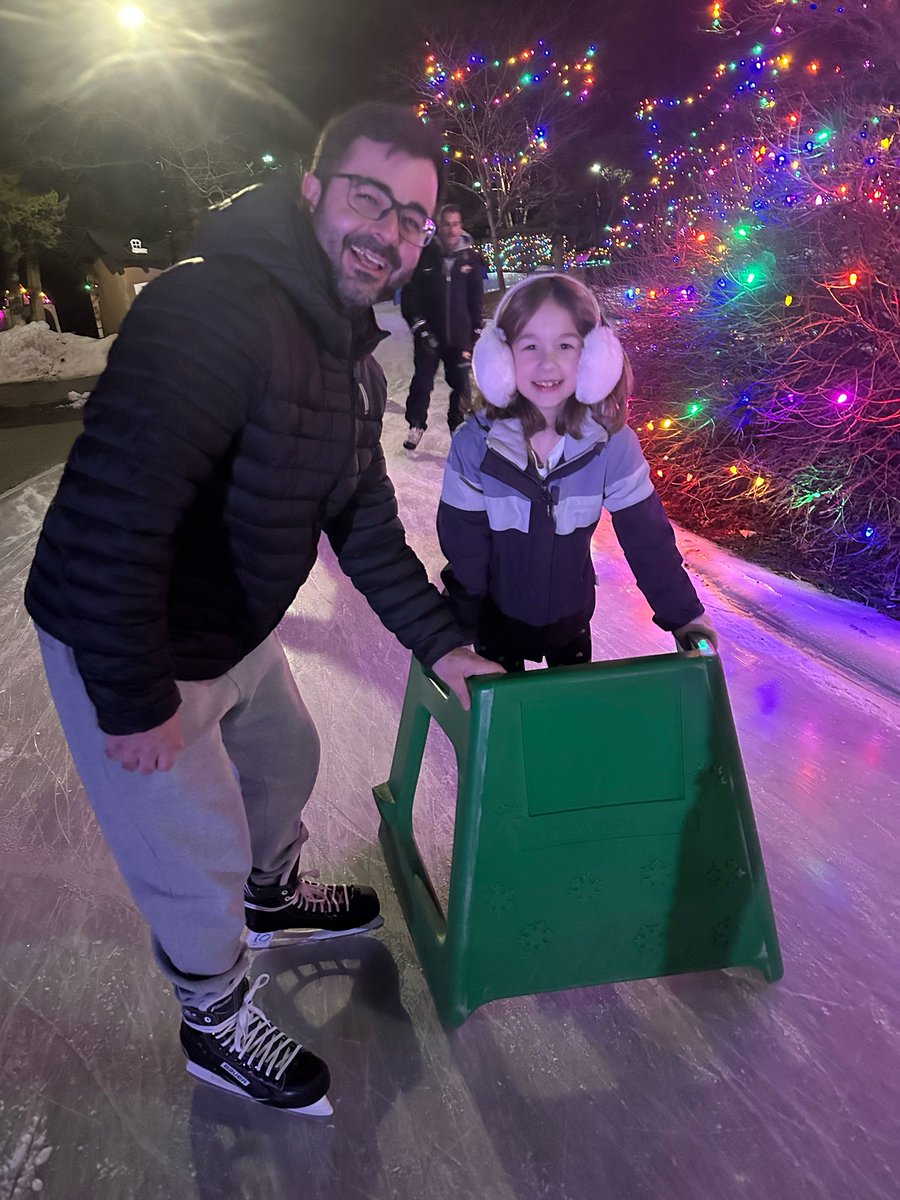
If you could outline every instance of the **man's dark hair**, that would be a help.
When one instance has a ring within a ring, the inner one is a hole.
[[[443,184],[444,166],[444,154],[436,127],[424,123],[410,110],[398,105],[381,102],[365,102],[331,119],[324,128],[317,144],[310,171],[324,182],[337,170],[353,142],[362,137],[390,146],[393,152],[402,152],[412,157],[426,159],[433,164],[437,173],[439,195]]]
[[[443,220],[449,213],[455,213],[459,215],[461,219],[463,215],[461,207],[457,204],[451,202],[443,205],[440,210],[439,220]]]

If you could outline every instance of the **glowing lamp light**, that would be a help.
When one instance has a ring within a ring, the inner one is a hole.
[[[134,5],[125,5],[118,10],[117,17],[119,22],[124,28],[135,31],[143,26],[145,19],[145,15],[141,9]]]
[[[866,540],[870,540],[875,534],[875,530],[873,526],[867,525],[863,530],[863,536]]]
[[[672,418],[665,418],[661,423],[661,427],[664,429],[668,429],[672,424]]]
[[[859,274],[855,271],[849,273],[848,280],[849,286],[853,287],[856,286],[859,280]]]
[[[824,202],[824,198],[821,194],[817,194],[815,201],[815,206],[822,206]]]
[[[792,294],[787,294],[784,299],[785,307],[789,307],[793,304],[794,298]]]
[[[732,475],[736,475],[738,472],[738,467],[735,465],[731,465],[729,468],[729,473]]]
[[[850,400],[850,396],[848,392],[842,391],[836,395],[835,402],[840,405],[846,404]]]
[[[648,421],[646,427],[648,431],[653,432],[655,427],[654,422],[650,421]]]
[[[663,475],[663,470],[661,469],[657,469],[656,472],[657,477],[662,477]]]
[[[738,227],[735,231],[735,236],[742,238],[746,238],[749,236],[749,232],[747,228],[743,227]]]
[[[687,416],[697,416],[702,410],[702,404],[695,402],[688,406],[687,411]]]

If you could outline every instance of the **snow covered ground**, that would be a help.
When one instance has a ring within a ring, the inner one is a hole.
[[[0,384],[50,379],[75,379],[98,375],[104,369],[109,350],[115,339],[115,334],[100,340],[69,333],[57,333],[41,320],[26,325],[16,326],[0,333]]]
[[[722,635],[724,664],[757,817],[785,961],[785,979],[771,987],[746,970],[677,977],[494,1002],[449,1033],[438,1022],[380,855],[371,785],[387,778],[408,656],[382,629],[326,551],[282,624],[280,635],[324,743],[322,772],[309,809],[309,865],[379,886],[387,919],[382,933],[256,958],[273,977],[263,996],[268,1011],[330,1061],[335,1117],[318,1123],[264,1111],[188,1079],[177,1046],[177,1008],[152,967],[146,937],[82,796],[46,692],[20,596],[34,540],[58,473],[50,472],[0,501],[0,713],[0,871],[5,882],[0,923],[0,1200],[32,1194],[91,1200],[302,1197],[306,1200],[460,1200],[710,1199],[765,1194],[799,1200],[897,1200],[900,1163],[895,1121],[900,1104],[898,905],[900,624],[748,565],[695,536],[681,535],[682,546]],[[445,389],[436,391],[432,424],[414,455],[401,450],[411,347],[396,310],[386,305],[379,319],[399,334],[379,350],[392,387],[384,444],[410,541],[435,576],[441,564],[433,518],[448,440]],[[601,589],[594,629],[597,658],[668,651],[604,522],[594,542]],[[417,798],[417,839],[440,894],[446,893],[453,830],[453,757],[442,735],[432,732]]]

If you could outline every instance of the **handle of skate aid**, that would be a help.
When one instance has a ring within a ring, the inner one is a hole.
[[[699,652],[701,657],[716,657],[717,651],[707,637],[693,630],[681,638],[675,638],[679,653],[689,653],[693,651]]]
[[[423,673],[444,701],[449,701],[453,694],[449,686],[441,679],[437,676],[431,668],[423,666],[422,669]]]

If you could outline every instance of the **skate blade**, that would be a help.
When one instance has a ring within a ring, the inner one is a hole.
[[[250,950],[259,950],[300,945],[325,940],[330,940],[360,934],[366,934],[380,928],[384,923],[384,917],[380,915],[367,924],[341,931],[315,930],[284,930],[268,933],[258,933],[246,930],[246,944]]]
[[[327,1094],[308,1106],[288,1108],[272,1105],[266,1105],[259,1101],[235,1084],[225,1080],[213,1072],[207,1070],[189,1060],[186,1065],[187,1071],[198,1079],[224,1090],[265,1107],[280,1111],[306,1116],[330,1116],[334,1111]]]

